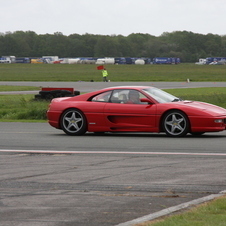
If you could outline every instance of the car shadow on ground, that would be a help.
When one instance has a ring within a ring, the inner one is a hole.
[[[150,138],[151,137],[156,138],[160,138],[179,139],[195,139],[193,138],[200,139],[221,138],[225,138],[226,136],[225,134],[213,133],[207,133],[200,135],[195,136],[189,133],[186,136],[182,137],[172,137],[168,136],[164,133],[144,133],[126,132],[101,132],[95,133],[91,132],[87,132],[87,133],[83,135],[79,135],[79,137],[83,136],[86,137],[144,137],[142,138],[146,137]],[[78,137],[76,136],[70,136],[62,132],[62,134],[52,134],[55,136],[61,136],[74,137]]]

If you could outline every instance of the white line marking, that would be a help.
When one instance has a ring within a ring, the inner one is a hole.
[[[127,152],[121,151],[123,152],[117,151],[64,151],[58,150],[60,151],[44,150],[20,150],[4,149],[0,149],[0,152],[22,153],[28,153],[53,154],[123,154],[134,155],[132,154],[139,155],[180,155],[199,156],[226,156],[226,153],[197,153],[179,152]]]

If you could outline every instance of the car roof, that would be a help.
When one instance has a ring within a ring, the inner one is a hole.
[[[77,100],[87,100],[87,98],[89,98],[100,93],[101,93],[117,89],[130,89],[141,90],[147,88],[154,88],[150,86],[115,86],[113,87],[109,87],[102,89],[87,93],[83,94],[73,97],[71,98],[75,98]]]
[[[137,89],[138,90],[148,88],[154,88],[150,86],[116,86],[112,87],[108,87],[101,90],[105,90],[120,89]]]

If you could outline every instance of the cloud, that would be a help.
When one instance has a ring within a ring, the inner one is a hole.
[[[0,32],[4,32],[9,31],[13,32],[19,30],[25,31],[30,30],[40,34],[59,32],[68,35],[75,33],[84,34],[84,33],[109,35],[116,34],[128,35],[132,33],[147,33],[158,36],[165,32],[169,32],[181,30],[185,30],[203,34],[212,33],[221,35],[225,33],[222,28],[224,27],[226,5],[224,0],[217,0],[213,1],[207,0],[192,0],[188,1],[178,0],[145,0],[141,1],[133,0],[85,0],[41,0],[37,1],[25,0],[12,0],[1,2],[1,10],[0,19],[5,22],[0,24]]]

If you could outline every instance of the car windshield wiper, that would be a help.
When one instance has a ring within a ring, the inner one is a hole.
[[[179,98],[175,98],[172,102],[176,102],[181,101],[183,100]]]

